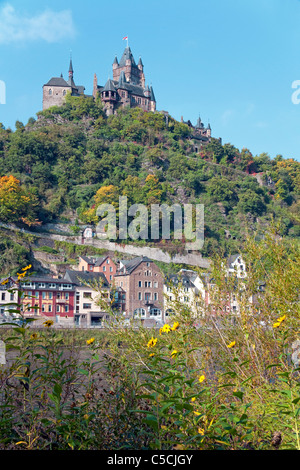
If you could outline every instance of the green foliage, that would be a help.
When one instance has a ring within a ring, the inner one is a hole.
[[[217,139],[212,138],[211,142],[201,147],[199,154],[194,153],[192,141],[192,129],[169,116],[167,123],[163,113],[145,112],[139,108],[121,109],[114,115],[106,116],[100,100],[95,101],[90,97],[73,97],[68,95],[64,106],[51,108],[40,113],[37,121],[31,118],[26,126],[19,122],[15,132],[0,127],[0,175],[13,175],[36,201],[34,216],[43,223],[60,218],[70,211],[84,223],[94,222],[95,196],[101,188],[113,186],[117,195],[126,195],[130,204],[136,203],[149,204],[153,202],[205,204],[206,216],[206,237],[203,250],[204,255],[213,254],[221,248],[227,254],[240,249],[247,230],[257,229],[261,223],[269,225],[272,217],[290,222],[285,225],[283,235],[296,238],[299,225],[299,199],[300,177],[299,162],[279,156],[272,160],[266,152],[254,157],[248,149],[239,150],[230,143],[223,144]],[[148,175],[154,175],[158,182],[149,184]],[[235,234],[229,241],[225,234],[229,231]],[[250,224],[243,221],[244,214],[249,216]]]

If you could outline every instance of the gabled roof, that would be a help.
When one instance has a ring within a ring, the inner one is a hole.
[[[85,285],[85,282],[88,283],[92,281],[101,281],[101,285],[104,287],[108,287],[109,285],[103,273],[99,273],[83,271],[83,272],[79,271],[67,270],[64,279],[69,281],[78,286],[82,286]]]
[[[190,276],[180,273],[176,274],[172,274],[166,277],[166,282],[169,283],[176,285],[180,285],[183,287],[195,287],[194,283],[192,281]]]
[[[124,268],[122,268],[117,272],[117,276],[119,274],[130,274],[143,262],[153,262],[152,260],[145,256],[141,256],[130,260],[122,260],[121,262],[124,266]]]
[[[55,86],[66,87],[70,87],[70,86],[66,80],[65,81],[63,77],[53,77],[44,85],[47,86]]]
[[[92,264],[96,266],[100,266],[106,259],[109,256],[97,257],[89,257],[82,255],[79,257],[84,260],[86,262],[90,264]]]
[[[227,265],[230,266],[235,262],[238,257],[240,257],[240,255],[239,254],[235,254],[230,256],[229,257],[227,261]]]

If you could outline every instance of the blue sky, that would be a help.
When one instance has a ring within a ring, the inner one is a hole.
[[[54,76],[67,75],[70,55],[72,50],[75,84],[86,86],[86,93],[92,94],[93,74],[97,73],[99,84],[104,84],[108,77],[112,77],[112,65],[115,55],[120,59],[126,42],[121,39],[127,35],[136,62],[142,56],[147,83],[153,86],[158,110],[166,110],[176,119],[190,120],[195,124],[199,114],[204,124],[211,123],[213,137],[222,137],[223,144],[229,142],[240,149],[246,146],[255,156],[265,151],[272,159],[279,153],[285,158],[294,158],[300,161],[300,104],[292,103],[293,82],[298,81],[300,99],[300,0],[153,0],[146,2],[131,0],[100,1],[54,0],[9,0],[0,4],[0,84],[6,85],[6,104],[0,104],[0,122],[13,129],[16,119],[25,123],[42,108],[42,85]]]

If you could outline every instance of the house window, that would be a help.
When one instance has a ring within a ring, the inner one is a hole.
[[[142,287],[142,281],[138,281],[138,287]]]
[[[66,94],[66,90],[63,90],[63,96],[67,95]]]
[[[42,298],[43,300],[46,299],[46,292],[42,292]]]
[[[138,308],[134,310],[134,315],[136,315],[145,316],[146,312],[144,308]]]
[[[50,303],[48,306],[48,312],[52,312],[52,306]]]
[[[68,313],[69,311],[69,306],[67,305],[65,305],[65,313]]]
[[[103,266],[103,271],[106,271],[106,266]]]
[[[160,316],[161,314],[161,310],[157,308],[152,308],[150,311],[150,316]]]
[[[91,309],[91,303],[83,303],[83,309]]]
[[[2,293],[1,296],[1,300],[5,300],[5,293]]]
[[[142,300],[142,294],[140,291],[138,294],[138,300]]]
[[[51,300],[53,298],[53,294],[54,293],[50,292],[48,294],[49,299]]]
[[[60,306],[58,305],[56,305],[56,312],[60,312]]]
[[[154,300],[158,300],[158,295],[155,291],[154,296]]]
[[[153,286],[154,288],[158,288],[158,282],[156,281],[154,281]]]
[[[46,307],[45,304],[42,304],[42,312],[45,312],[46,311]]]
[[[49,89],[49,95],[52,95],[52,89]]]

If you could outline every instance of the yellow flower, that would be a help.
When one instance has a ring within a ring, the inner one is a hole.
[[[87,345],[88,345],[92,344],[95,340],[96,339],[92,337],[91,339],[90,337],[90,339],[86,341]]]
[[[178,353],[178,351],[177,350],[173,350],[171,354],[171,357],[174,358]]]
[[[37,333],[33,333],[32,335],[31,333],[30,339],[33,340],[37,339],[37,335],[38,337]]]
[[[51,320],[48,320],[43,323],[44,326],[49,328],[50,327],[55,323]]]
[[[199,416],[201,413],[197,411],[194,411],[194,414],[197,416]]]
[[[205,375],[201,375],[200,377],[199,375],[199,382],[202,383],[205,379]]]
[[[154,353],[150,353],[149,356],[149,357],[153,357],[155,354]]]
[[[31,264],[29,265],[24,268],[22,268],[22,271],[26,271],[30,269],[31,269],[32,265]]]
[[[18,277],[18,281],[19,280],[24,277],[25,277],[26,273],[25,271],[22,273],[17,273]]]
[[[273,328],[276,328],[280,326],[282,322],[286,319],[286,315],[282,315],[284,316],[279,317],[275,323],[273,324]]]
[[[161,329],[160,327],[160,334],[165,332],[167,333],[171,331],[171,328],[169,324],[165,324]]]
[[[155,346],[157,342],[157,338],[153,338],[153,337],[148,341],[147,346],[149,348],[151,348]]]
[[[9,281],[9,279],[4,279],[6,280],[2,281],[1,285],[4,285],[8,283]]]
[[[236,343],[237,342],[233,341],[231,342],[226,346],[229,348],[231,348],[235,346]]]
[[[204,435],[204,429],[200,428],[198,428],[198,433],[202,435]]]
[[[173,329],[173,331],[178,329],[179,327],[179,322],[174,322],[173,326],[170,328],[172,331]]]
[[[196,397],[192,397],[191,400],[191,402],[194,402],[196,399]]]

